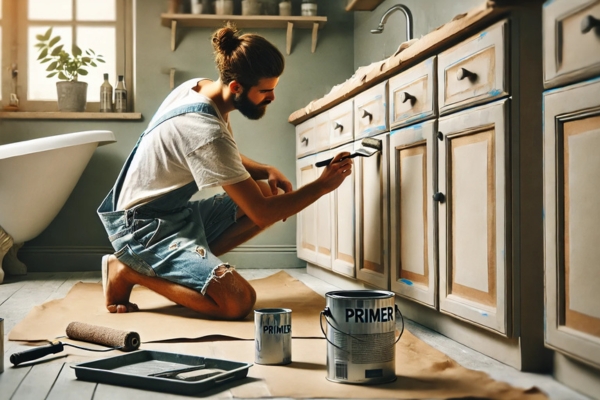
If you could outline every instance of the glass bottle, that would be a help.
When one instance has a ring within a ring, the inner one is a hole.
[[[104,73],[104,81],[100,88],[100,112],[111,112],[113,111],[112,107],[113,89],[112,85],[108,82],[108,73]]]
[[[127,91],[125,86],[124,77],[123,75],[119,75],[117,84],[114,93],[114,102],[115,112],[127,112]]]

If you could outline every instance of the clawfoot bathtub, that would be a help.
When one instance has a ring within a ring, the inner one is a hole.
[[[16,258],[16,253],[23,243],[36,237],[48,226],[62,208],[78,181],[97,147],[117,141],[113,132],[96,130],[64,134],[8,144],[0,146],[0,283],[3,282],[5,272],[16,275],[26,273],[26,266]]]

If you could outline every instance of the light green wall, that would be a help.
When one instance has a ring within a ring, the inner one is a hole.
[[[394,11],[389,17],[384,27],[384,31],[378,35],[370,33],[371,29],[376,29],[384,13],[393,6],[397,4],[405,4],[411,12],[413,17],[413,38],[419,38],[434,30],[438,27],[450,21],[457,15],[466,12],[487,0],[385,0],[373,11],[363,11],[355,12],[354,25],[354,69],[390,57],[397,49],[402,42],[406,41],[406,19],[402,11]]]
[[[65,206],[46,230],[21,250],[21,256],[31,270],[47,269],[47,265],[33,265],[40,257],[30,256],[44,251],[69,253],[87,251],[100,253],[110,245],[95,212],[97,207],[112,185],[126,157],[162,100],[169,92],[169,77],[161,71],[170,68],[177,68],[176,84],[197,76],[217,78],[209,36],[215,29],[180,29],[178,47],[174,53],[170,49],[170,29],[160,26],[160,14],[167,11],[167,0],[137,0],[135,37],[136,111],[143,114],[145,120],[136,122],[62,121],[34,120],[25,121],[0,120],[0,144],[71,132],[94,129],[108,129],[114,132],[119,142],[102,147],[97,150]],[[250,121],[232,112],[232,126],[241,152],[258,161],[277,166],[295,184],[295,128],[287,122],[289,115],[314,99],[320,97],[353,73],[353,15],[344,11],[345,0],[328,0],[319,2],[319,14],[328,16],[328,22],[319,34],[316,52],[311,54],[311,30],[294,29],[292,53],[285,56],[286,68],[275,93],[277,99],[270,105],[266,116],[259,121]],[[295,217],[277,224],[253,240],[250,244],[261,246],[295,246]],[[285,54],[286,29],[246,29],[242,32],[256,32],[270,40]],[[260,267],[271,263],[278,258],[263,254],[258,257],[260,265],[243,265],[244,259],[235,261],[243,267]],[[295,14],[299,14],[300,0],[294,0]],[[96,269],[100,264],[80,266],[84,269]],[[51,267],[61,271],[64,266],[56,265]]]

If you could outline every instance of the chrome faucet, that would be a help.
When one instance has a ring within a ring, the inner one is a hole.
[[[412,15],[408,7],[402,4],[396,4],[386,11],[383,15],[377,29],[371,30],[371,33],[376,34],[383,33],[384,25],[389,17],[390,14],[398,10],[402,11],[406,18],[406,33],[407,41],[413,39],[412,20]]]

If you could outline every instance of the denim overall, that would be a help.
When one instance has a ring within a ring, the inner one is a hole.
[[[209,283],[214,276],[214,270],[221,265],[227,265],[210,252],[208,244],[236,221],[237,206],[226,194],[220,194],[208,199],[189,202],[190,198],[199,191],[196,182],[192,181],[183,186],[149,202],[126,210],[116,211],[118,198],[128,169],[142,139],[160,124],[174,117],[188,113],[200,113],[217,117],[217,113],[211,105],[206,103],[197,103],[179,107],[164,114],[141,135],[126,161],[113,187],[98,209],[98,214],[109,236],[109,240],[116,252],[115,256],[122,262],[143,275],[160,277],[193,289],[204,294]]]

